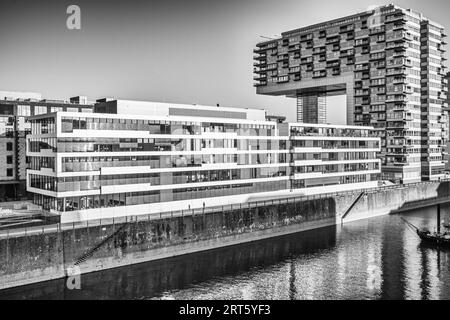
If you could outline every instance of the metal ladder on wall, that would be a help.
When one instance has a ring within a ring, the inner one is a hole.
[[[94,252],[96,251],[107,242],[126,227],[130,222],[125,222],[125,223],[111,234],[104,239],[88,250],[81,256],[77,259],[73,265],[76,266],[83,262],[88,258],[93,255]]]

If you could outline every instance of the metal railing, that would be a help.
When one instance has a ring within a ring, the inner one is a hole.
[[[47,225],[4,230],[0,232],[0,239],[28,236],[33,236],[42,234],[55,233],[83,228],[97,227],[128,223],[158,220],[200,215],[259,207],[263,207],[271,205],[279,205],[297,202],[323,199],[332,197],[363,193],[367,194],[397,189],[402,189],[420,185],[433,184],[439,182],[449,182],[450,179],[442,179],[438,181],[426,181],[404,184],[399,184],[387,186],[381,186],[340,191],[311,195],[298,195],[274,197],[266,200],[256,200],[244,203],[207,207],[193,209],[170,211],[156,213],[136,215],[90,220],[80,222],[66,223],[62,223]],[[416,203],[432,201],[439,198],[418,200]],[[442,197],[443,199],[448,197]]]

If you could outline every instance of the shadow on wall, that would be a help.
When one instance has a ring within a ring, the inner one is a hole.
[[[406,201],[397,209],[390,212],[391,213],[395,213],[408,210],[424,207],[436,205],[438,203],[445,203],[450,202],[450,181],[443,181],[441,182],[436,182],[422,183],[416,184],[418,189],[416,191],[419,196],[423,197],[422,199]],[[436,195],[434,196],[427,197],[427,195]]]
[[[113,269],[81,275],[81,290],[66,290],[65,279],[56,280],[0,291],[0,299],[81,299],[95,297],[99,299],[127,299],[161,297],[166,291],[180,290],[214,278],[239,275],[257,269],[263,269],[296,256],[313,253],[334,247],[336,243],[336,225],[315,230],[269,239],[197,253]]]

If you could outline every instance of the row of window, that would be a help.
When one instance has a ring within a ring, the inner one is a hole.
[[[291,128],[290,135],[293,136],[324,136],[347,137],[369,137],[369,129],[352,129],[330,128],[306,127],[299,127],[293,126]]]
[[[166,121],[149,120],[104,118],[80,118],[62,117],[62,132],[71,132],[75,129],[102,130],[132,130],[147,131],[151,134],[168,134],[177,135],[175,134],[197,135],[210,132],[225,133],[237,133],[238,135],[253,136],[271,136],[275,134],[275,126],[266,125],[248,124],[211,123],[207,122],[199,123],[188,122]]]
[[[332,149],[336,148],[343,149],[362,149],[366,148],[375,149],[379,147],[379,141],[356,141],[352,140],[348,141],[346,140],[342,141],[312,140],[314,141],[308,140],[292,140],[290,143],[291,147],[296,148],[301,148],[305,147],[309,148],[312,147],[326,149]]]
[[[322,165],[300,166],[296,166],[293,173],[322,173],[324,174],[342,172],[353,172],[357,171],[378,170],[379,168],[379,162],[373,162],[371,163],[358,163],[342,164]]]
[[[133,192],[87,196],[81,196],[61,198],[57,198],[36,194],[34,196],[34,203],[43,206],[44,210],[54,209],[60,211],[70,211],[130,205],[136,205],[163,202],[204,198],[264,192],[290,189],[290,183],[287,181],[279,181],[255,183],[235,184],[220,186],[213,186],[193,188],[183,188],[170,190]]]
[[[251,165],[281,163],[286,163],[290,161],[303,160],[312,160],[335,161],[356,160],[375,159],[375,152],[326,152],[324,153],[310,153],[274,154],[270,153],[250,154],[215,154],[193,155],[155,156],[121,156],[99,157],[63,157],[61,171],[66,172],[98,171],[102,168],[113,167],[129,167],[138,166],[149,167],[153,169],[162,168],[179,168],[200,167],[206,164],[224,164]],[[53,157],[37,157],[31,156],[29,159],[31,169],[38,170],[45,168],[55,169],[55,161]]]
[[[137,174],[90,176],[56,177],[30,174],[30,186],[39,189],[60,192],[90,190],[97,190],[104,186],[115,185],[148,184],[158,186],[177,184],[239,180],[265,178],[285,176],[290,174],[290,168],[286,167],[269,167],[267,168],[256,168],[234,169],[215,170],[193,171],[166,173],[145,173]]]
[[[170,168],[193,167],[198,167],[207,164],[235,163],[239,165],[264,164],[281,163],[286,163],[287,154],[259,153],[261,154],[214,154],[192,155],[155,156],[121,156],[99,157],[62,157],[62,167],[61,171],[66,172],[97,171],[104,167],[120,167],[147,166],[151,168]]]

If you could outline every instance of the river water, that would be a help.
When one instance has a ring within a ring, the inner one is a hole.
[[[401,214],[385,216],[348,223],[342,226],[334,226],[276,238],[168,259],[89,274],[81,275],[81,290],[66,290],[65,280],[58,280],[0,291],[0,299],[18,298],[45,299],[239,299],[450,299],[450,250],[422,246],[418,237],[401,218],[402,217],[419,227],[427,227],[432,231],[436,225],[436,207],[430,207]],[[444,206],[441,211],[442,218],[450,217],[450,206]]]

